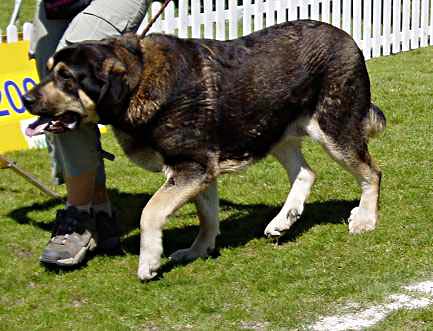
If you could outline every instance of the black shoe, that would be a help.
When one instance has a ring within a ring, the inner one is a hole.
[[[95,214],[96,227],[98,235],[98,250],[104,253],[110,253],[117,252],[121,251],[120,238],[120,229],[114,214],[110,217],[107,213],[103,212],[99,212]]]

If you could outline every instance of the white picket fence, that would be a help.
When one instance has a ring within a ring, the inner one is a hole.
[[[433,0],[188,0],[180,0],[178,9],[171,2],[162,16],[152,27],[151,31],[175,34],[182,38],[190,37],[201,38],[214,38],[220,40],[233,39],[278,23],[299,19],[309,19],[318,20],[329,23],[342,29],[351,34],[363,52],[366,59],[433,45]],[[156,13],[161,5],[158,1],[151,4],[151,12]],[[8,32],[8,41],[14,40],[17,31]],[[143,30],[149,19],[149,14],[140,27],[139,32]],[[29,37],[29,32],[24,28],[24,37]],[[7,28],[13,30],[13,25]]]
[[[180,37],[211,38],[222,40],[233,39],[278,23],[299,19],[312,19],[329,23],[342,29],[351,34],[363,52],[366,59],[433,45],[433,0],[253,0],[191,0],[189,6],[187,1],[180,0],[177,11],[172,2],[164,12],[163,17],[156,22],[151,31],[176,34]],[[162,5],[158,2],[153,2],[151,12],[155,13]]]
[[[22,34],[21,37],[17,26],[15,25],[8,25],[6,29],[6,42],[9,43],[17,42],[19,39],[26,40],[30,40],[32,35],[33,29],[33,24],[27,22],[23,24],[22,30]],[[2,34],[2,30],[0,28],[0,45],[3,41]]]

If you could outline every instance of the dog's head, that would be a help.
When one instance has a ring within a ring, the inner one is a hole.
[[[26,133],[31,136],[47,131],[55,133],[59,133],[77,128],[81,122],[86,123],[109,123],[112,117],[117,115],[131,91],[131,81],[125,74],[132,69],[136,69],[138,55],[132,53],[139,48],[132,43],[138,43],[138,39],[134,37],[125,38],[109,39],[101,41],[92,41],[75,44],[59,51],[48,60],[47,66],[49,73],[45,79],[22,97],[23,104],[31,114],[39,116],[38,120],[29,126]],[[109,111],[104,112],[107,107]]]

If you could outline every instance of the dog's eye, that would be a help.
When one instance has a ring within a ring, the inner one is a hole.
[[[57,75],[64,80],[74,79],[72,78],[74,78],[71,72],[68,70],[64,68],[62,68],[57,71]]]
[[[88,77],[84,74],[80,73],[79,75],[78,73],[77,80],[80,84],[81,83]]]

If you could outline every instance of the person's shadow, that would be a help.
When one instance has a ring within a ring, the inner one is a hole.
[[[220,210],[228,209],[232,215],[220,221],[220,235],[217,239],[216,250],[212,257],[218,257],[218,251],[223,248],[243,246],[251,240],[264,237],[264,230],[266,226],[282,207],[263,204],[239,204],[221,198],[220,203]],[[358,201],[328,200],[329,201],[306,203],[302,217],[278,240],[279,244],[295,240],[305,232],[316,225],[323,224],[340,224],[345,222],[349,215],[352,208],[357,207]],[[139,237],[138,230],[141,211],[152,195],[148,193],[136,194],[121,192],[115,189],[110,191],[110,196],[114,205],[118,208],[118,217],[122,232],[123,239],[122,244],[123,250],[131,254],[139,255]],[[189,247],[197,234],[199,228],[198,224],[166,229],[163,233],[164,256],[168,256],[176,250]],[[61,205],[58,200],[50,200],[43,203],[35,203],[29,206],[21,207],[11,211],[8,216],[20,224],[29,224],[50,232],[54,221],[37,220],[29,216],[30,212],[47,210]],[[168,263],[162,267],[162,273],[167,272],[175,265]]]

